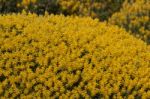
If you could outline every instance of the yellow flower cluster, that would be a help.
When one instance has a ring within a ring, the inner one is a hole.
[[[59,5],[61,6],[61,10],[66,13],[71,14],[75,14],[85,16],[90,16],[95,17],[98,15],[92,10],[94,9],[99,10],[102,5],[101,6],[100,2],[96,2],[91,0],[81,0],[83,1],[79,0],[59,0]]]
[[[126,0],[123,5],[122,9],[118,12],[114,14],[113,15],[110,19],[109,21],[110,23],[118,25],[126,29],[127,30],[132,32],[132,34],[142,39],[148,43],[150,43],[150,0]]]
[[[17,2],[17,6],[19,7],[24,6],[22,7],[29,8],[27,7],[31,4],[34,4],[38,1],[36,0],[22,0],[21,2]]]
[[[120,1],[112,0],[100,0],[102,1],[96,0],[50,0],[52,1],[46,0],[22,0],[20,5],[20,3],[17,4],[19,5],[18,7],[22,6],[23,7],[28,8],[28,6],[32,6],[29,10],[37,9],[38,7],[41,8],[45,8],[41,10],[56,9],[53,11],[56,11],[55,13],[57,12],[58,13],[62,13],[66,15],[73,15],[86,16],[90,16],[94,18],[100,18],[102,20],[108,19],[112,14],[120,9],[122,4],[125,1],[123,0],[118,0]],[[56,6],[57,4],[57,8]],[[59,10],[57,11],[55,10]]]
[[[31,3],[35,3],[37,1],[35,0],[22,0],[22,4],[25,5],[29,5]]]
[[[68,14],[73,14],[85,16],[98,17],[102,20],[106,19],[112,15],[115,11],[119,10],[119,9],[121,6],[124,0],[117,0],[119,1],[113,0],[59,0],[59,2],[58,2],[62,9],[62,11],[63,11]]]
[[[100,23],[97,19],[93,20],[93,19],[87,17],[83,18],[77,17],[65,17],[62,15],[58,16],[52,15],[37,16],[36,14],[29,14],[23,13],[25,14],[0,15],[0,98],[23,98],[27,99],[34,98],[56,98],[65,99],[69,98],[73,99],[84,98],[88,99],[95,98],[115,98],[119,99],[128,98],[130,99],[135,98],[141,98],[145,99],[150,97],[150,54],[150,48],[142,41],[135,38],[123,30],[115,26],[108,25],[107,23]]]

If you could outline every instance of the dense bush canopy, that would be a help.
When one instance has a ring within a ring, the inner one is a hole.
[[[121,8],[122,4],[125,0],[57,0],[60,2],[58,2],[60,6],[61,10],[64,14],[71,15],[73,14],[82,16],[90,16],[94,18],[96,17],[100,19],[101,20],[105,20],[110,17],[113,13],[117,11]]]
[[[34,12],[38,14],[44,14],[45,12],[46,11],[50,13],[60,14],[61,13],[65,15],[73,15],[86,16],[90,16],[94,18],[96,17],[102,20],[108,19],[112,14],[120,9],[124,0],[0,0],[0,13],[4,13],[19,12],[23,9],[24,9],[27,11]]]
[[[128,31],[131,31],[133,35],[142,39],[148,43],[150,43],[150,0],[126,0],[126,2],[124,2],[123,6],[120,11],[120,12],[115,13],[111,18],[110,17],[109,23],[118,25],[119,26],[124,28]]]
[[[128,33],[124,30],[119,28],[116,26],[107,25],[106,23],[100,23],[97,19],[73,17],[56,16],[52,15],[38,16],[34,14],[13,14],[11,15],[0,15],[0,98],[28,98],[26,99],[35,98],[49,98],[47,97],[56,98],[60,98],[64,99],[69,98],[128,98],[132,99],[135,98],[146,98],[150,97],[150,54],[150,50],[146,44],[142,41],[135,38]]]

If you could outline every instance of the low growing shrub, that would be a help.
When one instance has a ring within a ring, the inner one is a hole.
[[[26,99],[35,98],[58,98],[62,99],[71,98],[136,98],[145,98],[150,97],[150,54],[150,50],[148,46],[142,41],[135,38],[128,33],[126,31],[115,26],[112,26],[105,23],[101,23],[96,19],[94,20],[90,18],[70,17],[58,16],[50,15],[38,16],[34,14],[27,14],[0,15],[0,98],[28,98]]]
[[[118,12],[114,14],[113,15],[109,20],[109,23],[114,24],[115,24],[126,29],[126,30],[132,32],[130,33],[141,39],[145,41],[149,44],[150,42],[150,0],[126,0],[126,2],[124,2],[122,9]]]

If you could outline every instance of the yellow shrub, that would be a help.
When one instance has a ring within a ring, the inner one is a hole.
[[[59,0],[59,2],[58,2],[61,8],[62,12],[69,14],[75,14],[85,16],[90,16],[95,17],[98,15],[92,10],[94,9],[99,10],[102,5],[98,2],[97,2],[90,0],[81,0],[83,1],[79,0]]]
[[[22,5],[27,6],[31,3],[35,3],[37,1],[35,0],[22,0]]]
[[[0,98],[43,98],[59,98],[63,99],[72,98],[122,98],[150,97],[149,87],[150,89],[150,53],[149,49],[145,43],[137,39],[125,32],[126,31],[117,27],[98,22],[96,19],[86,18],[57,16],[52,15],[38,16],[34,14],[14,14],[12,15],[0,15]]]
[[[124,2],[123,7],[120,11],[121,12],[118,12],[114,14],[113,15],[110,19],[109,21],[111,24],[115,24],[125,28],[127,30],[132,32],[133,34],[142,39],[148,43],[150,43],[150,0],[126,0],[126,2]]]
[[[30,11],[37,12],[39,11],[37,10],[42,10],[42,12],[47,11],[51,13],[62,13],[66,15],[73,15],[86,16],[90,16],[94,18],[98,18],[102,20],[108,19],[113,13],[119,10],[121,6],[124,1],[125,0],[22,0],[20,5],[20,3],[18,3],[18,5],[23,7]],[[36,10],[38,11],[35,11]]]
[[[98,17],[99,18],[102,20],[104,20],[111,16],[113,13],[119,10],[121,6],[124,1],[125,0],[58,0],[58,2],[62,11],[63,12],[68,14],[72,14],[84,16]]]

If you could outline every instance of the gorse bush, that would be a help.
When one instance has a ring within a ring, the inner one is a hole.
[[[15,12],[19,12],[23,9],[30,12],[34,12],[38,14],[44,14],[45,12],[46,11],[50,13],[60,14],[61,13],[65,15],[73,15],[86,16],[90,16],[94,18],[96,17],[102,20],[108,19],[112,14],[120,9],[124,0],[0,0],[0,12],[2,13]]]
[[[60,11],[59,12],[59,7],[57,1],[58,0],[0,0],[0,13],[11,13],[16,12],[14,13],[21,12],[23,10],[25,10],[29,12],[34,12],[38,14],[44,14],[45,12],[46,11],[50,13],[59,13]]]
[[[123,30],[115,26],[108,25],[105,23],[100,23],[97,19],[93,20],[90,18],[68,17],[50,15],[38,16],[34,14],[27,14],[0,15],[0,98],[28,98],[26,99],[35,98],[58,98],[62,99],[71,98],[131,98],[145,98],[150,97],[150,54],[150,50],[146,44],[142,41],[135,38]]]
[[[102,20],[105,20],[112,15],[112,14],[120,9],[124,0],[58,0],[58,2],[60,6],[61,10],[64,14],[71,15],[73,14],[83,16],[90,16],[94,18],[96,17]]]
[[[44,14],[45,12],[46,11],[50,13],[55,13],[59,14],[61,12],[60,9],[59,5],[58,4],[58,0],[20,0],[22,1],[17,4],[18,6],[17,7],[21,9],[25,9],[26,11],[33,12],[39,14]]]
[[[104,20],[111,16],[112,14],[120,9],[124,0],[22,0],[21,5],[21,6],[26,8],[26,9],[30,11],[39,12],[44,13],[46,11],[56,13],[63,13],[65,15],[71,15],[86,16],[90,16],[94,18],[96,17],[102,19],[100,20]],[[42,8],[39,6],[43,6],[43,9],[39,9]]]
[[[126,2],[124,2],[123,7],[120,11],[120,12],[113,14],[114,15],[110,18],[109,22],[112,24],[115,24],[120,26],[121,27],[125,28],[127,31],[131,31],[133,35],[134,35],[142,39],[148,43],[150,43],[150,0],[126,0]]]

